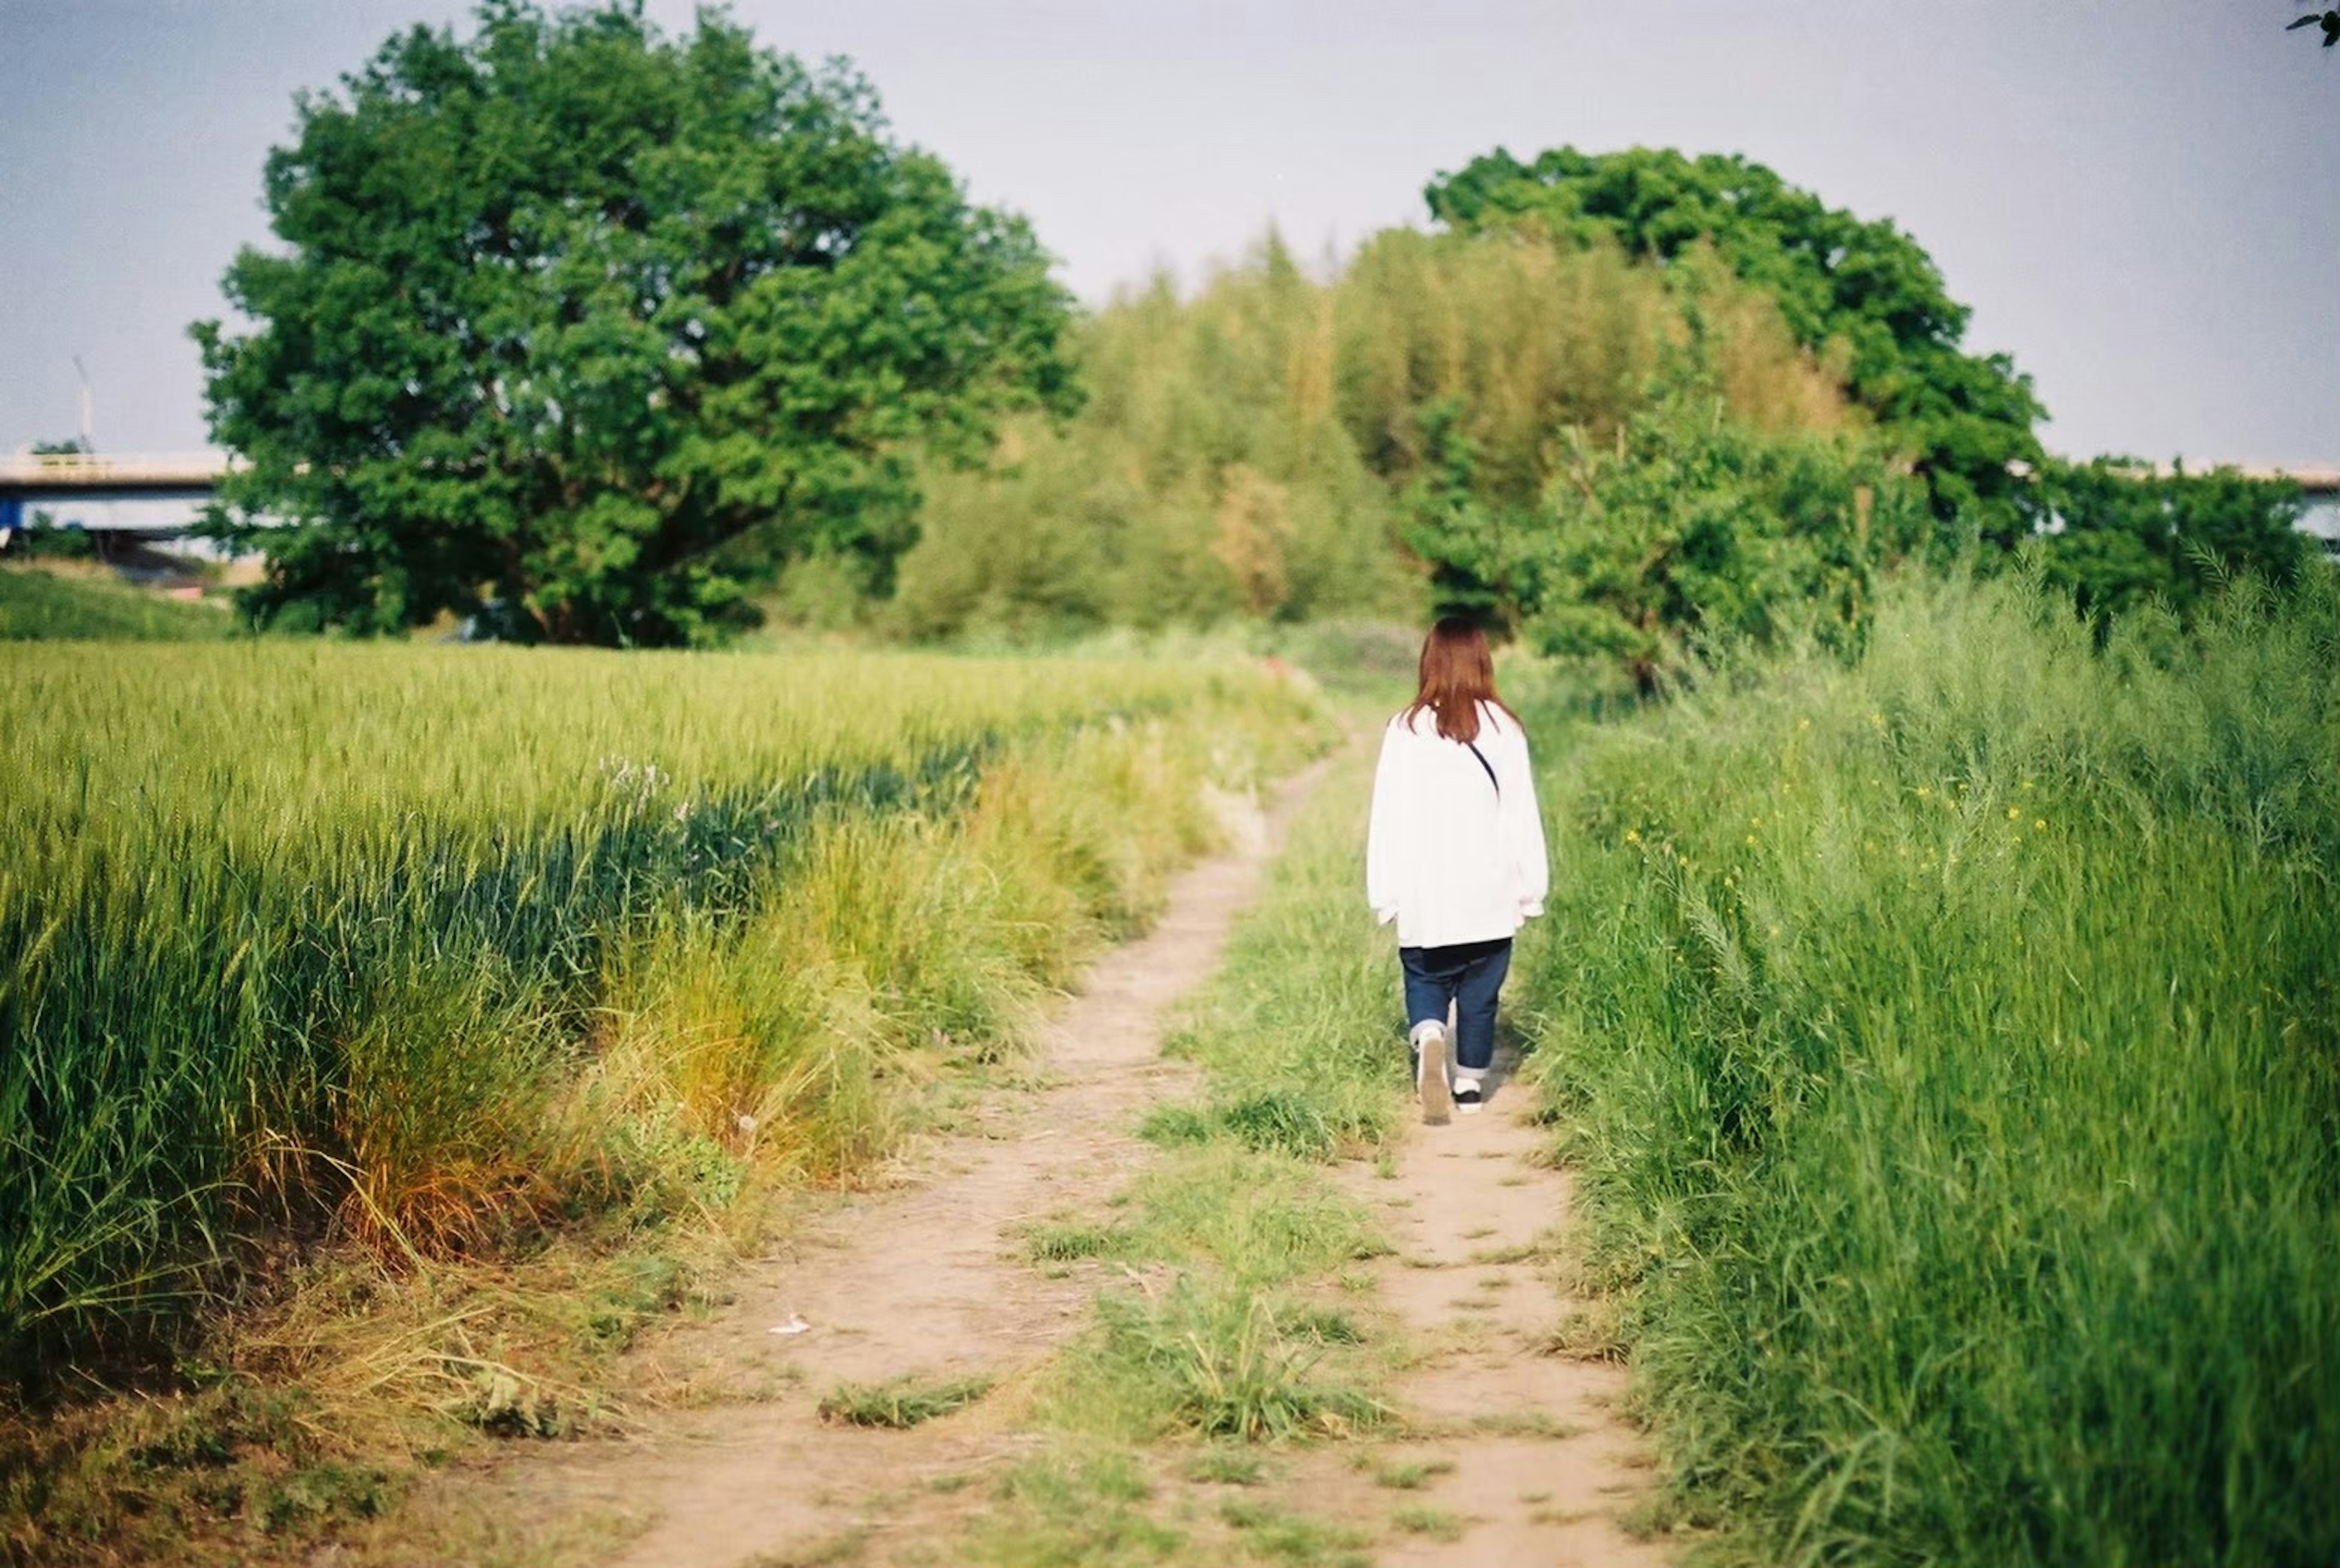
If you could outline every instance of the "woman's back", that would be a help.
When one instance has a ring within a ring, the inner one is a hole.
[[[1495,694],[1492,659],[1483,630],[1465,620],[1442,620],[1424,640],[1416,700],[1385,727],[1377,766],[1367,845],[1367,894],[1379,920],[1396,924],[1409,1026],[1425,1121],[1443,1122],[1451,1107],[1479,1109],[1493,1050],[1495,1013],[1515,931],[1523,920],[1541,912],[1547,878],[1544,844],[1524,729]]]
[[[1468,743],[1441,737],[1432,710],[1417,708],[1393,719],[1384,733],[1368,843],[1368,896],[1379,915],[1397,921],[1402,946],[1437,946],[1510,936],[1545,892],[1542,834],[1537,815],[1526,736],[1516,719],[1490,700],[1477,704],[1478,736]]]

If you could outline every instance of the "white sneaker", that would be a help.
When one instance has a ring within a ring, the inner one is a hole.
[[[1453,1098],[1449,1072],[1446,1030],[1436,1021],[1426,1021],[1415,1028],[1413,1037],[1417,1055],[1417,1088],[1425,1125],[1443,1125],[1451,1119]]]
[[[1483,1108],[1483,1088],[1480,1078],[1458,1076],[1453,1088],[1453,1100],[1457,1109],[1463,1115],[1475,1115]]]

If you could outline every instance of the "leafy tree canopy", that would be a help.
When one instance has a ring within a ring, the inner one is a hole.
[[[550,14],[523,0],[489,0],[470,39],[421,27],[393,38],[337,92],[301,99],[294,143],[270,154],[264,196],[280,247],[243,251],[223,281],[227,299],[257,326],[243,336],[197,323],[214,437],[250,461],[226,485],[218,526],[238,533],[263,512],[292,526],[249,532],[272,558],[250,606],[257,619],[384,632],[493,606],[509,634],[568,642],[700,643],[752,617],[746,597],[792,558],[830,556],[881,591],[915,532],[910,449],[979,452],[1005,409],[1070,399],[1059,342],[1070,307],[1024,222],[970,203],[941,162],[890,142],[872,89],[841,63],[812,71],[710,11],[682,38],[662,36],[634,2]]]
[[[2051,462],[2039,474],[2039,503],[2048,521],[2038,545],[2047,579],[2071,591],[2081,612],[2101,621],[2151,600],[2164,604],[2184,623],[2236,572],[2245,572],[2278,587],[2293,583],[2312,559],[2313,541],[2297,528],[2305,500],[2295,481],[2250,478],[2229,467],[2203,473],[2160,471],[2135,459],[2101,457],[2084,463]]]
[[[1911,455],[1940,518],[1964,514],[1988,538],[2009,546],[2028,531],[2010,461],[2038,464],[2042,455],[2032,427],[2045,414],[2028,381],[2004,355],[1974,356],[1958,348],[1970,313],[1949,297],[1931,257],[1889,220],[1864,221],[1790,184],[1769,168],[1742,157],[1638,148],[1601,155],[1562,146],[1524,164],[1501,149],[1430,184],[1424,194],[1434,217],[1460,232],[1525,227],[1573,245],[1614,241],[1631,253],[1667,262],[1708,243],[1736,273],[1772,293],[1790,328],[1808,349],[1841,342],[1849,391]]]

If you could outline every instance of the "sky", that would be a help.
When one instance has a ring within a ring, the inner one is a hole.
[[[1967,347],[2010,353],[2048,404],[2051,451],[2235,461],[2340,462],[2340,53],[2284,30],[2296,0],[1943,0],[1924,8],[1854,0],[1444,0],[1142,4],[1114,0],[739,0],[731,9],[768,45],[810,59],[848,55],[877,85],[897,135],[942,155],[978,200],[1026,213],[1075,292],[1093,303],[1164,267],[1189,283],[1275,225],[1304,256],[1334,254],[1383,226],[1427,223],[1423,183],[1499,144],[1523,157],[1563,143],[1593,152],[1639,144],[1747,154],[1835,205],[1896,220],[1936,257],[1953,296],[1973,306]],[[239,246],[268,241],[259,176],[268,147],[290,139],[295,94],[327,87],[407,25],[462,23],[470,6],[447,0],[0,0],[0,452],[76,430],[78,355],[89,373],[102,451],[191,451],[205,443],[200,370],[186,323],[225,312],[217,280]],[[689,5],[651,0],[649,14],[674,31],[690,25]]]

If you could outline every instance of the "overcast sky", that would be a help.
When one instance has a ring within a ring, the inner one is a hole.
[[[2282,29],[2293,0],[1950,0],[1925,5],[1836,0],[1253,4],[934,0],[744,0],[733,9],[769,45],[808,56],[849,55],[877,84],[898,134],[943,155],[982,199],[1025,212],[1079,294],[1094,302],[1163,263],[1188,281],[1274,223],[1304,254],[1424,218],[1423,183],[1500,144],[1523,157],[1559,143],[1602,151],[1636,144],[1748,154],[1838,206],[1896,219],[1930,251],[1973,315],[1968,347],[2012,352],[2052,412],[2051,448],[2204,460],[2340,461],[2340,55]],[[238,245],[265,239],[258,178],[267,147],[288,138],[294,92],[330,84],[405,24],[460,20],[469,7],[443,0],[0,0],[0,451],[74,431],[77,353],[95,383],[98,442],[113,451],[186,450],[204,442],[198,368],[185,323],[223,311],[216,281]],[[652,0],[652,15],[688,27],[689,5]]]

